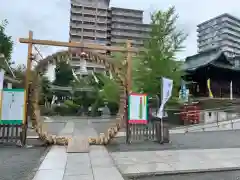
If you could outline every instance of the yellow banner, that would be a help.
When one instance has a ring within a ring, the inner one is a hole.
[[[209,93],[209,97],[212,98],[213,98],[213,95],[211,89],[210,83],[210,79],[207,80],[207,85]]]

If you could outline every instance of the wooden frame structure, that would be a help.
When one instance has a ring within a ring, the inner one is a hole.
[[[29,32],[28,38],[20,38],[18,42],[28,44],[28,52],[27,65],[25,81],[25,88],[27,96],[26,99],[25,106],[28,106],[29,98],[28,93],[29,95],[29,87],[31,71],[32,61],[32,52],[33,46],[34,44],[39,45],[59,46],[63,47],[74,48],[82,48],[92,50],[103,50],[113,52],[120,52],[127,53],[127,75],[124,75],[123,79],[127,80],[126,81],[125,86],[126,92],[124,93],[126,97],[125,98],[127,104],[127,97],[132,88],[131,78],[132,76],[132,53],[138,53],[139,51],[138,49],[131,47],[131,42],[129,39],[126,43],[126,48],[122,47],[112,46],[108,46],[96,44],[88,44],[80,42],[81,43],[75,42],[63,42],[59,41],[45,40],[33,39],[33,33],[34,32],[30,31]],[[26,108],[26,118],[23,122],[23,126],[25,131],[27,130],[26,125],[27,127],[27,120],[28,108]],[[125,114],[123,115],[126,119],[126,124],[128,127],[128,121],[127,117],[129,117]],[[127,105],[126,103],[125,112],[126,114],[127,112]],[[128,130],[127,132],[127,143],[128,141]]]

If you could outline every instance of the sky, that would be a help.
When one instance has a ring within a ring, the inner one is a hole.
[[[7,29],[7,34],[12,36],[14,43],[14,49],[12,59],[16,64],[26,63],[27,51],[27,45],[18,43],[18,39],[21,37],[28,37],[28,30],[32,30],[34,38],[64,41],[69,41],[69,27],[70,5],[69,0],[0,0],[0,21],[6,18],[9,22]],[[216,0],[152,0],[111,0],[111,6],[115,6],[125,8],[139,9],[144,10],[144,23],[148,23],[150,20],[150,13],[158,9],[165,10],[171,6],[175,6],[177,12],[179,16],[177,24],[179,29],[184,30],[188,37],[184,43],[185,49],[176,55],[179,59],[183,59],[187,56],[195,54],[197,51],[197,39],[196,26],[198,24],[223,13],[229,13],[240,18],[240,13],[239,9],[240,5],[240,0],[230,0],[226,1]],[[37,46],[44,57],[62,49],[61,48],[41,46]]]

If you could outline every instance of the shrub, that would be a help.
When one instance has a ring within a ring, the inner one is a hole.
[[[40,108],[40,112],[42,116],[53,116],[58,114],[54,111],[54,108],[46,108],[45,106],[41,106]]]

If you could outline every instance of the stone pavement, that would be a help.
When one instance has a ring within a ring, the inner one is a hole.
[[[34,172],[39,166],[42,160],[48,151],[48,148],[44,147],[38,147],[40,146],[28,148],[21,148],[14,146],[6,146],[2,144],[0,144],[0,174],[0,180],[32,180],[32,177],[33,179],[35,173]],[[33,142],[30,143],[33,144]]]
[[[45,158],[38,170],[33,180],[51,180],[99,180],[123,180],[123,178],[118,170],[114,165],[114,163],[104,146],[90,146],[89,153],[67,153],[66,147],[57,146],[53,146]],[[86,137],[91,136],[96,137],[97,133],[90,122],[87,120],[76,123],[72,121],[67,122],[63,130],[59,133],[60,135],[71,136],[75,137],[78,136],[82,136]]]
[[[129,145],[125,145],[125,137],[121,137],[114,139],[110,145],[106,147],[100,146],[90,146],[90,153],[66,153],[66,147],[60,147],[54,146],[48,154],[35,175],[34,180],[46,179],[63,180],[71,180],[80,179],[91,180],[112,179],[117,180],[119,179],[124,180],[121,174],[128,176],[138,176],[142,174],[149,175],[193,172],[240,169],[240,154],[238,153],[240,150],[240,141],[237,140],[240,135],[240,130],[234,131],[221,131],[197,132],[185,134],[182,133],[178,134],[175,133],[171,134],[172,143],[161,145],[155,143],[149,142],[138,143]],[[92,121],[84,120],[74,122],[70,120],[63,129],[60,134],[76,136],[95,136],[98,134],[95,127],[102,123],[97,123],[93,126]],[[105,127],[99,126],[100,130]],[[112,153],[109,154],[106,148]]]
[[[213,171],[234,170],[240,170],[240,148],[230,148],[228,149],[208,149],[200,150],[196,149],[188,150],[174,150],[158,151],[136,152],[124,152],[112,153],[111,155],[123,175],[130,176],[150,175],[165,174],[176,174],[180,173],[203,172]]]
[[[134,180],[240,180],[240,170],[232,170],[234,171],[229,171],[211,172],[193,173],[178,174],[170,175],[161,175],[157,176],[155,175],[151,176],[147,176],[143,177],[144,176],[138,177],[134,177]],[[125,180],[133,180],[133,178],[129,177],[125,177]]]
[[[92,180],[123,180],[123,177],[114,165],[113,160],[112,160],[104,146],[90,146],[90,153],[66,153],[66,147],[57,146],[53,146],[52,148],[45,158],[38,170],[33,180]]]

